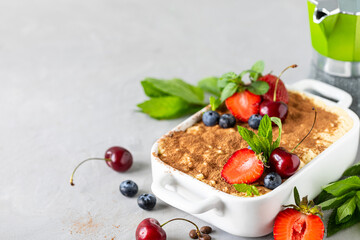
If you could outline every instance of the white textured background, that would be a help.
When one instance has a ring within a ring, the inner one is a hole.
[[[156,121],[136,111],[136,104],[146,99],[138,82],[147,76],[166,78],[179,77],[195,84],[201,78],[230,71],[239,72],[259,59],[266,60],[266,71],[278,72],[287,66],[296,62],[301,67],[286,73],[285,81],[289,83],[307,77],[310,67],[311,50],[306,7],[306,1],[268,0],[251,1],[233,0],[154,0],[150,1],[130,0],[0,0],[0,234],[0,239],[133,239],[136,226],[144,217],[155,217],[161,222],[174,217],[187,217],[203,225],[199,220],[160,202],[152,212],[146,212],[137,207],[136,199],[124,198],[117,190],[121,181],[131,178],[137,182],[142,192],[149,192],[151,180],[150,165],[150,147],[157,138],[183,120]],[[120,145],[129,149],[133,154],[135,162],[132,170],[124,174],[115,173],[102,162],[90,162],[81,168],[75,178],[76,188],[69,187],[68,180],[74,166],[82,159],[93,156],[102,157],[106,149],[114,145]],[[185,239],[191,226],[178,222],[165,226],[170,240]],[[360,234],[359,225],[330,238],[335,239],[353,239]],[[211,236],[215,239],[240,239],[218,230]],[[271,235],[260,239],[272,239]]]

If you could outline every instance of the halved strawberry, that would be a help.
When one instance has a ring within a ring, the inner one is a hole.
[[[221,175],[227,183],[232,184],[250,183],[254,182],[260,178],[264,170],[264,166],[262,162],[256,155],[254,151],[246,148],[247,149],[241,149],[237,151],[232,155],[224,166],[222,170]]]
[[[319,240],[323,239],[324,235],[324,225],[321,219],[318,215],[322,216],[322,212],[320,207],[315,205],[313,201],[308,201],[307,195],[300,201],[299,194],[295,186],[294,191],[296,205],[290,205],[284,207],[292,207],[279,212],[275,219],[273,231],[274,237],[275,240]]]
[[[269,89],[267,93],[263,95],[263,97],[266,101],[267,100],[273,101],[274,97],[274,93],[275,89],[276,81],[278,77],[274,75],[268,74],[264,76],[263,76],[258,79],[258,81],[263,81],[268,83],[270,88]],[[285,85],[281,79],[279,79],[276,94],[276,101],[281,101],[287,104],[288,104],[289,100],[289,96],[286,88]]]
[[[247,122],[250,117],[254,114],[258,114],[259,112],[259,106],[261,101],[261,97],[250,92],[246,90],[241,92],[237,92],[231,96],[232,97],[227,98],[225,102],[227,107],[230,111],[235,117],[236,118],[244,122]]]
[[[275,219],[275,223],[273,231],[275,240],[319,240],[323,239],[324,233],[324,225],[320,217],[312,214],[308,215],[291,208],[287,208],[279,213]]]

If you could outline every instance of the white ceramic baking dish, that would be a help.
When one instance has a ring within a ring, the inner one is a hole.
[[[264,236],[272,232],[274,218],[281,209],[282,205],[293,202],[293,187],[297,187],[301,195],[308,195],[312,200],[321,190],[321,186],[338,179],[344,171],[348,167],[354,162],[359,144],[359,118],[355,113],[348,109],[352,101],[351,96],[342,90],[316,80],[306,79],[287,87],[291,89],[298,90],[312,96],[317,97],[306,92],[316,92],[323,96],[336,100],[337,103],[321,98],[329,106],[335,105],[344,109],[352,119],[354,123],[352,129],[290,178],[273,191],[261,196],[250,198],[234,196],[220,191],[182,172],[175,169],[161,161],[157,156],[158,150],[158,142],[154,144],[151,150],[152,175],[153,177],[152,190],[155,195],[166,203],[193,215],[227,232],[237,236],[252,237]],[[175,127],[172,131],[181,131],[188,128],[200,120],[203,112],[209,109],[205,108]]]

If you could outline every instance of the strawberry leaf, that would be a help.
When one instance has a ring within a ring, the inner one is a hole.
[[[228,98],[232,96],[238,89],[238,85],[236,83],[230,82],[225,86],[225,87],[222,92],[221,95],[221,100],[222,102],[226,100]]]
[[[294,187],[294,196],[295,202],[297,206],[300,206],[300,196],[298,191],[296,187]]]

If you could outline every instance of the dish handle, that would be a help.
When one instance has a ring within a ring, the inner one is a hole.
[[[199,200],[198,198],[192,201],[188,199],[191,197],[185,197],[183,193],[185,192],[180,190],[180,188],[184,188],[176,183],[176,180],[170,175],[164,175],[163,177],[153,182],[151,188],[154,194],[164,201],[179,209],[192,214],[199,214],[204,213],[211,210],[215,210],[217,215],[221,216],[223,211],[220,211],[221,205],[221,201],[219,197],[213,196]],[[183,190],[187,189],[182,189]]]
[[[326,83],[317,80],[309,79],[306,79],[299,81],[291,85],[291,88],[301,91],[309,92],[315,95],[326,98],[331,101],[336,103],[339,106],[343,108],[349,108],[352,102],[352,98],[350,94],[343,90]]]

